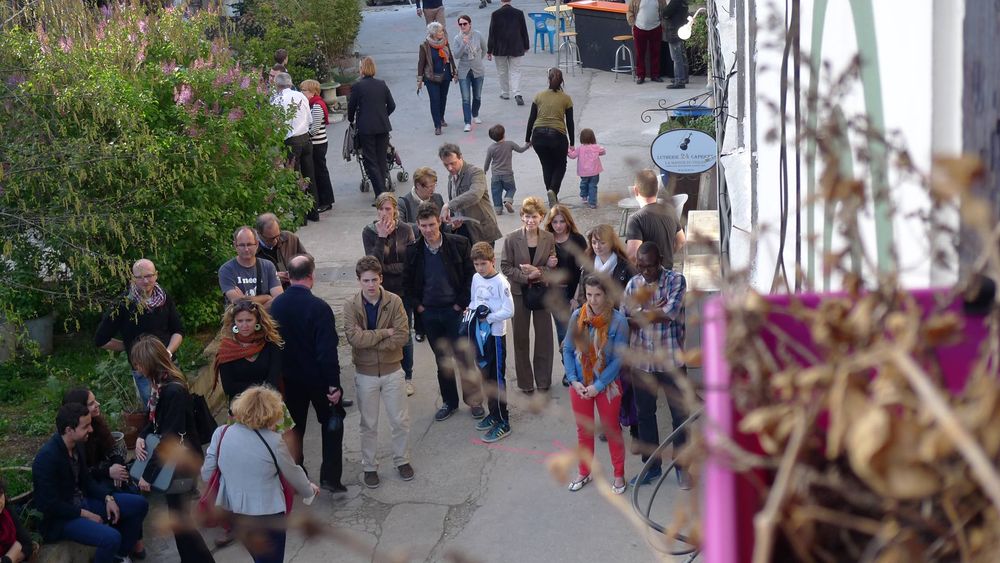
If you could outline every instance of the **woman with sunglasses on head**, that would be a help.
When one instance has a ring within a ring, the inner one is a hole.
[[[275,322],[264,308],[249,300],[243,299],[230,306],[225,313],[220,331],[220,345],[215,359],[214,368],[217,384],[221,382],[225,395],[230,403],[236,395],[254,385],[267,384],[274,388],[279,386],[281,370],[281,349],[284,344]]]

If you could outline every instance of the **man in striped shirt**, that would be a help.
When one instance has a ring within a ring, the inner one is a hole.
[[[662,389],[667,399],[674,430],[688,418],[681,390],[675,381],[675,377],[685,377],[686,373],[680,354],[683,350],[685,338],[685,312],[684,301],[686,282],[682,273],[662,267],[660,249],[654,242],[648,241],[641,244],[637,253],[637,268],[639,272],[626,285],[625,313],[631,328],[630,349],[636,353],[637,359],[631,364],[638,415],[639,437],[644,453],[642,459],[647,462],[650,453],[660,444],[656,415],[658,393]],[[645,484],[659,477],[663,472],[657,459],[654,466],[641,483],[633,478],[633,485]],[[677,467],[677,477],[681,489],[690,489],[690,481],[685,471]],[[675,454],[687,440],[683,431],[674,442]]]

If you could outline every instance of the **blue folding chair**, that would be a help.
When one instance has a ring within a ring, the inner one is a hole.
[[[534,38],[534,52],[537,53],[538,49],[539,38],[541,38],[542,49],[544,52],[545,46],[545,37],[548,36],[549,46],[550,53],[554,53],[555,44],[556,22],[556,17],[548,13],[529,13],[528,15],[534,22],[534,27],[535,31]]]

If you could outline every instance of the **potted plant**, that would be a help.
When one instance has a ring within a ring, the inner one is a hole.
[[[341,85],[338,81],[330,81],[320,85],[321,95],[324,101],[329,106],[336,104],[337,90]]]
[[[110,356],[95,366],[97,377],[95,381],[96,392],[101,398],[109,418],[124,434],[125,447],[133,450],[138,433],[147,424],[146,406],[141,403],[131,372],[131,368],[124,354]]]
[[[332,80],[339,83],[339,85],[336,89],[336,94],[339,96],[349,96],[351,91],[351,85],[360,77],[357,71],[341,68],[333,74]]]

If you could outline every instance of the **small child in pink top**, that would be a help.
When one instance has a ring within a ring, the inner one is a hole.
[[[580,177],[580,197],[586,201],[588,207],[594,210],[597,206],[597,196],[599,176],[603,169],[600,158],[606,151],[604,147],[597,144],[595,134],[592,129],[586,128],[580,131],[580,147],[570,147],[568,151],[568,158],[577,159],[577,172]]]

